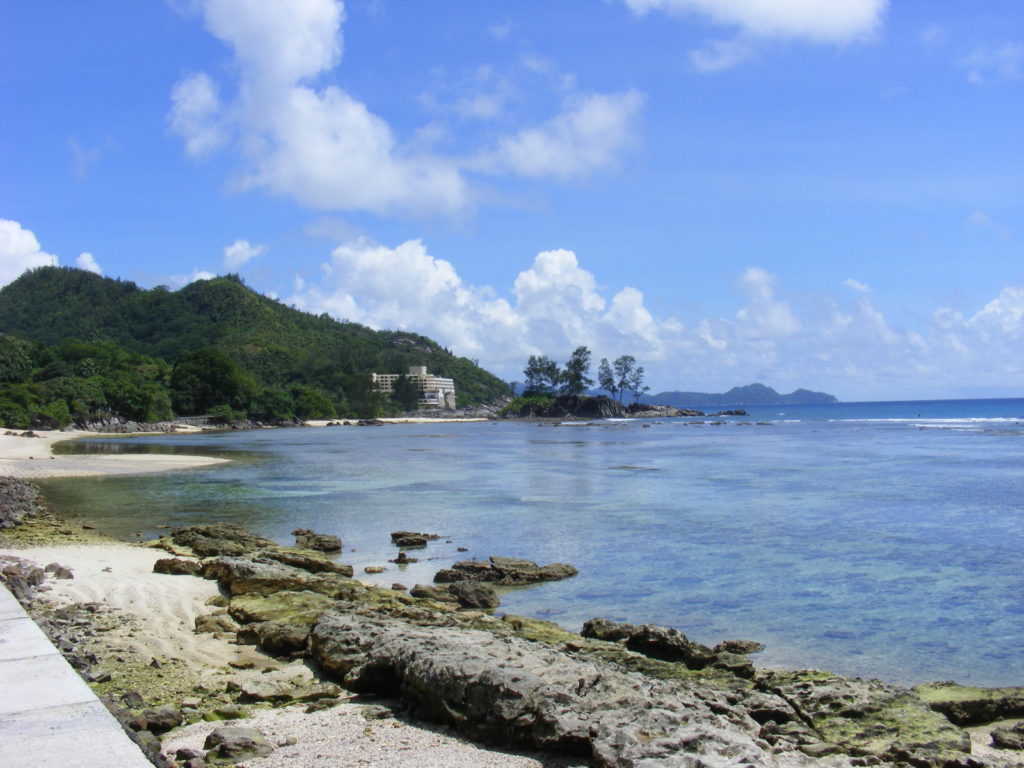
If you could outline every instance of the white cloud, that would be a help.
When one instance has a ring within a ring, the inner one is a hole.
[[[199,156],[211,152],[223,145],[226,140],[226,128],[222,123],[221,113],[222,109],[217,92],[217,86],[209,76],[204,73],[198,73],[185,78],[175,84],[171,92],[172,110],[169,117],[171,129],[185,139],[188,155]]]
[[[541,125],[523,130],[500,141],[495,149],[478,156],[472,165],[479,170],[495,173],[509,172],[531,177],[579,178],[613,164],[625,148],[635,142],[634,125],[646,98],[639,91],[631,90],[620,94],[595,94],[568,98],[562,113]]]
[[[747,269],[741,279],[741,289],[750,297],[750,304],[737,312],[738,330],[741,335],[752,339],[771,340],[789,337],[800,331],[802,326],[787,303],[775,297],[775,277],[761,268],[752,267]]]
[[[223,264],[224,268],[229,271],[235,270],[266,251],[266,246],[262,245],[251,245],[247,240],[241,239],[237,239],[233,244],[224,247]]]
[[[1024,43],[1007,43],[997,47],[989,46],[978,47],[967,56],[961,59],[958,64],[967,71],[967,78],[970,83],[980,86],[994,81],[1005,80],[1015,81],[1024,78]]]
[[[311,82],[340,63],[343,4],[335,0],[300,0],[286,4],[254,2],[250,0],[204,0],[202,8],[206,28],[232,49],[239,78],[238,97],[227,105],[220,104],[212,78],[201,73],[180,81],[172,93],[171,126],[186,139],[186,148],[192,155],[208,151],[231,136],[244,161],[240,185],[292,197],[303,204],[316,209],[362,209],[384,214],[394,210],[455,213],[468,205],[466,183],[452,163],[426,155],[406,154],[386,122],[338,87],[313,88]]]
[[[800,38],[816,42],[845,43],[870,37],[879,26],[889,0],[623,0],[634,13],[643,14],[652,11],[661,11],[678,15],[699,14],[710,18],[715,23],[738,27],[746,34],[765,37]]]
[[[30,230],[22,228],[20,223],[12,220],[0,219],[0,286],[6,285],[14,280],[27,270],[42,266],[58,266],[58,260],[56,256],[43,251],[34,233]]]
[[[76,258],[76,266],[81,269],[91,272],[98,275],[102,275],[103,271],[101,267],[94,257],[92,253],[87,252],[83,252]]]
[[[753,54],[749,45],[740,40],[715,40],[707,43],[704,48],[689,51],[690,62],[692,67],[700,73],[715,73],[729,69],[743,62]]]
[[[843,285],[854,291],[862,293],[870,293],[870,288],[865,284],[852,278],[849,278],[843,281]]]
[[[182,274],[171,275],[168,280],[169,284],[178,287],[182,287],[196,281],[203,280],[207,280],[215,278],[216,274],[207,270],[195,269],[188,275]]]
[[[183,137],[188,154],[203,155],[227,143],[243,162],[236,181],[241,188],[256,188],[293,198],[307,207],[324,210],[365,210],[380,214],[403,213],[456,215],[472,209],[473,199],[466,171],[478,170],[568,179],[614,163],[628,138],[629,125],[643,98],[634,93],[579,97],[550,122],[507,139],[491,139],[498,148],[489,152],[463,151],[469,161],[437,154],[431,148],[441,128],[415,132],[406,144],[395,136],[388,122],[337,85],[318,87],[315,81],[338,66],[342,57],[341,28],[345,18],[341,0],[299,0],[289,3],[269,3],[252,0],[198,0],[206,28],[232,50],[238,81],[235,98],[222,103],[216,83],[205,73],[192,74],[173,86],[170,128]],[[490,121],[503,114],[506,95],[501,88],[477,89],[459,99],[453,108],[464,117]],[[559,154],[545,156],[549,171],[522,155],[535,147]]]
[[[507,379],[518,379],[529,354],[546,354],[563,361],[577,345],[588,345],[596,359],[635,354],[655,389],[702,389],[718,391],[760,379],[781,390],[803,387],[832,391],[846,399],[940,396],[967,391],[970,387],[1003,387],[1024,380],[1019,350],[1024,337],[1024,285],[1010,286],[968,318],[949,309],[938,309],[929,325],[911,329],[898,329],[872,301],[868,287],[850,278],[843,283],[853,293],[804,295],[799,305],[781,297],[777,278],[763,268],[751,267],[736,282],[743,300],[732,317],[700,317],[688,328],[675,317],[660,317],[647,306],[644,295],[633,287],[605,290],[569,249],[542,251],[515,277],[504,298],[494,287],[467,285],[450,262],[431,255],[422,241],[412,240],[392,248],[362,238],[335,248],[319,277],[297,277],[293,295],[285,300],[304,309],[381,328],[401,328],[428,335],[458,354],[480,359],[481,364]]]

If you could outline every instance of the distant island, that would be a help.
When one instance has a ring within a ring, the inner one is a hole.
[[[746,386],[734,387],[724,393],[710,393],[675,391],[668,391],[650,395],[641,395],[638,401],[645,404],[671,406],[686,408],[714,406],[796,405],[815,405],[837,403],[839,399],[829,394],[800,388],[789,394],[782,394],[767,386],[759,383],[754,383]]]

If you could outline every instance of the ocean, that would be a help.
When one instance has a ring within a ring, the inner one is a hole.
[[[672,626],[710,646],[726,638],[758,639],[767,649],[753,658],[759,666],[820,669],[907,684],[945,679],[976,685],[1024,685],[1024,399],[747,407],[748,417],[547,423],[509,422],[286,429],[152,437],[90,439],[66,444],[69,451],[178,451],[228,456],[230,464],[169,474],[45,481],[42,485],[53,506],[126,540],[154,537],[166,527],[226,519],[284,543],[292,543],[291,530],[301,527],[342,536],[346,545],[341,560],[356,566],[388,565],[376,582],[429,583],[437,570],[455,561],[499,555],[574,564],[581,573],[565,581],[503,591],[500,611],[544,618],[574,630],[590,617]],[[388,534],[395,530],[426,531],[443,537],[416,553],[421,562],[401,567],[386,562],[396,555]]]

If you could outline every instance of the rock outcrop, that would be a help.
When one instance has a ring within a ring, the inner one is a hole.
[[[574,658],[554,649],[513,637],[500,637],[484,632],[443,627],[427,629],[381,617],[328,613],[313,627],[311,650],[320,667],[352,691],[402,697],[416,714],[430,720],[447,723],[469,737],[491,743],[552,750],[590,758],[597,766],[660,766],[737,765],[778,766],[851,765],[844,757],[817,763],[786,743],[774,748],[759,736],[764,726],[736,703],[743,696],[730,697],[726,692],[697,688],[682,682],[658,681]],[[780,699],[778,711],[789,709]]]
[[[983,688],[958,685],[954,682],[940,682],[916,686],[914,690],[917,696],[934,710],[943,714],[952,722],[961,726],[968,726],[987,723],[1002,719],[1024,717],[1024,687],[996,688]]]
[[[223,555],[240,555],[256,551],[260,549],[277,547],[274,542],[251,533],[241,526],[230,523],[215,523],[215,524],[189,526],[173,530],[171,536],[173,543],[179,546],[189,547],[198,557],[209,557]]]
[[[434,576],[435,583],[451,583],[465,581],[487,582],[500,585],[519,585],[559,580],[577,575],[578,571],[571,565],[560,563],[538,566],[534,561],[501,557],[490,557],[488,562],[478,561],[458,561],[448,569],[443,569]]]
[[[40,503],[38,487],[31,483],[16,478],[4,476],[0,478],[0,530],[13,528],[25,520],[32,519],[42,512],[42,507]]]

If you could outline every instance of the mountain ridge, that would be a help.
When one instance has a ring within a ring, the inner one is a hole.
[[[679,391],[666,391],[651,395],[641,395],[639,402],[654,405],[669,405],[677,407],[783,405],[827,404],[840,402],[837,398],[830,394],[800,388],[788,394],[781,394],[772,388],[760,383],[754,383],[749,385],[732,388],[724,393],[710,393]]]
[[[258,293],[235,275],[196,281],[174,292],[163,286],[145,290],[131,281],[109,278],[71,267],[41,267],[28,271],[0,290],[0,332],[52,347],[70,338],[87,343],[113,343],[132,353],[143,354],[172,364],[183,355],[210,346],[229,356],[265,387],[308,386],[316,389],[339,401],[354,390],[358,376],[371,372],[406,372],[411,365],[426,365],[432,374],[455,379],[460,406],[493,400],[508,393],[508,385],[470,360],[455,356],[432,339],[411,332],[380,330],[305,312]]]

